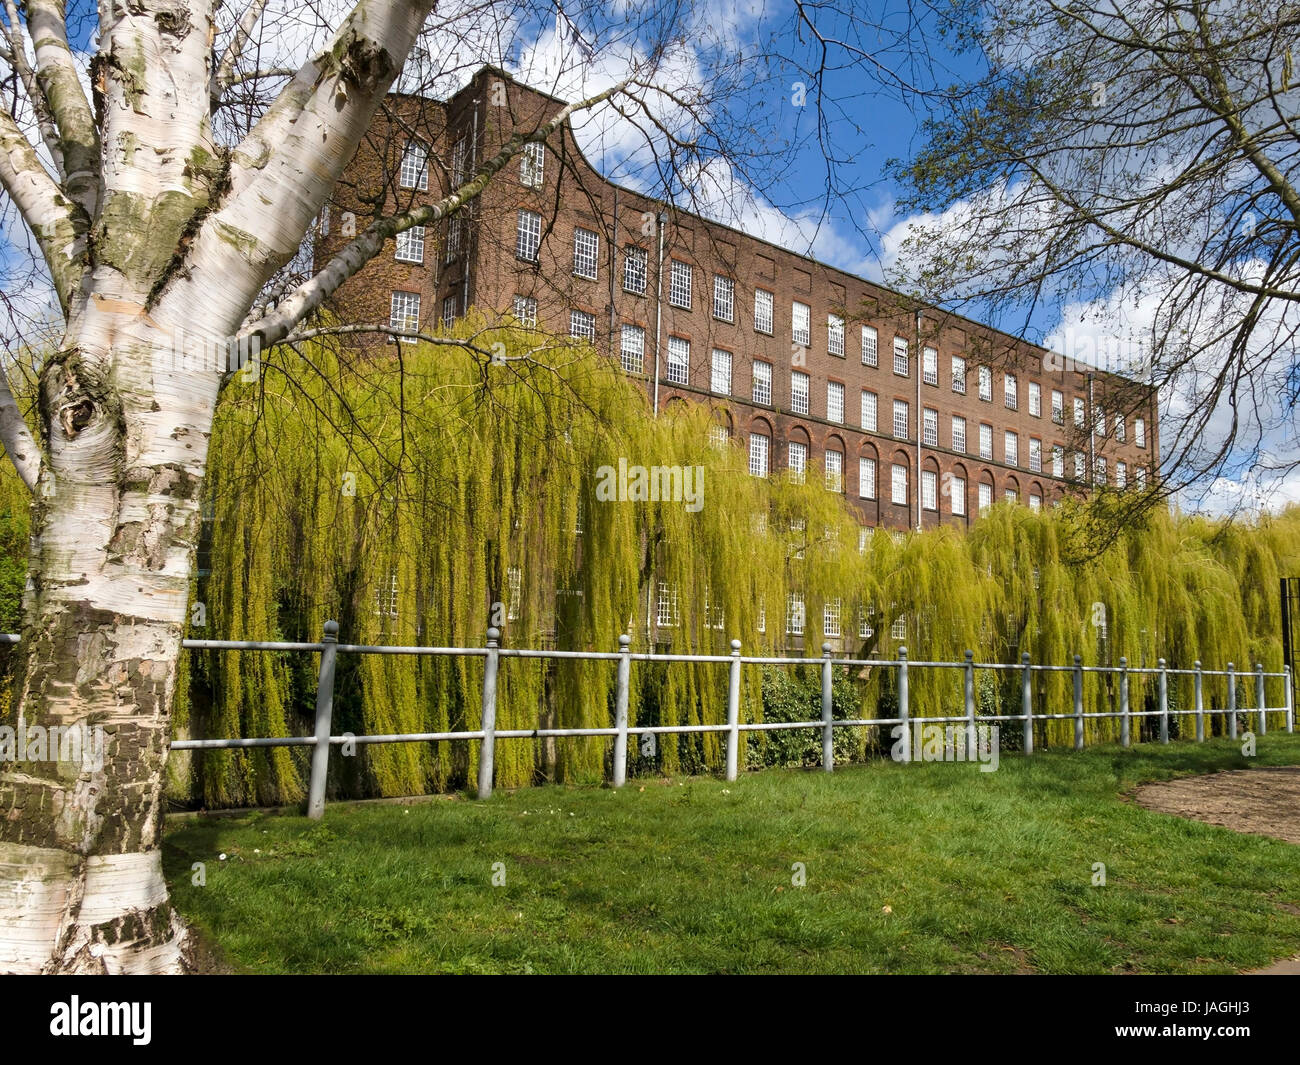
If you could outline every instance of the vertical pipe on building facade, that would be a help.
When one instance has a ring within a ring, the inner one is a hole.
[[[656,320],[653,401],[653,412],[656,417],[659,409],[662,327],[662,270],[664,250],[664,229],[666,221],[666,213],[661,210],[657,214],[659,232],[658,239],[658,257],[656,287]]]
[[[615,273],[617,266],[618,198],[618,186],[614,184],[612,192],[613,205],[611,230],[608,243],[609,247],[608,258],[609,291],[608,312],[609,352],[612,358],[620,351],[615,342],[616,327],[615,304]]]
[[[1087,411],[1084,429],[1087,434],[1088,446],[1088,461],[1087,482],[1092,489],[1096,487],[1095,427],[1094,382],[1094,374],[1090,372],[1086,375],[1087,385]]]

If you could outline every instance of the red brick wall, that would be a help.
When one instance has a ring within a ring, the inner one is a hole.
[[[1104,458],[1113,485],[1118,461],[1126,462],[1130,487],[1140,464],[1151,478],[1158,456],[1154,402],[1148,390],[1106,372],[1058,368],[1060,360],[1039,348],[955,315],[927,307],[919,345],[913,310],[890,290],[724,226],[668,208],[664,228],[659,407],[678,401],[708,403],[744,444],[753,431],[771,436],[769,469],[784,468],[790,439],[806,442],[810,467],[820,467],[828,447],[843,453],[844,492],[869,524],[902,529],[916,524],[916,439],[922,427],[917,395],[923,346],[938,349],[938,384],[920,383],[920,406],[938,411],[938,447],[922,446],[922,469],[936,473],[938,510],[923,512],[924,525],[975,520],[980,482],[993,484],[995,501],[1012,488],[1023,502],[1034,493],[1046,504],[1087,486],[1094,466],[1087,458],[1085,485],[1074,483],[1072,449]],[[397,263],[391,246],[340,291],[335,309],[348,320],[387,321],[392,290],[420,291],[422,323],[436,329],[447,296],[486,312],[509,313],[516,294],[538,301],[539,326],[567,336],[571,308],[586,311],[596,318],[596,346],[617,360],[623,323],[645,328],[645,388],[653,399],[660,203],[607,182],[586,162],[567,129],[547,142],[542,188],[526,187],[515,159],[490,184],[463,224],[459,255],[444,263],[446,224],[427,231],[423,266]],[[487,68],[445,105],[396,96],[342,182],[333,211],[355,210],[360,225],[369,206],[427,202],[447,189],[453,142],[463,136],[475,143],[471,163],[491,157],[514,131],[532,131],[562,105]],[[398,189],[394,177],[402,143],[417,135],[432,145],[428,192]],[[544,234],[537,263],[521,262],[514,253],[518,209],[541,215]],[[574,227],[599,234],[598,277],[592,281],[573,274]],[[647,250],[646,295],[623,291],[623,250],[630,245]],[[669,305],[670,262],[675,259],[692,267],[692,307]],[[689,378],[685,385],[667,381],[669,336],[690,340]],[[1105,411],[1106,433],[1092,438],[1074,428],[1074,398]],[[711,352],[715,347],[732,353],[731,395],[710,393]],[[712,314],[715,273],[735,280],[733,321],[723,321]],[[772,365],[772,404],[752,403],[753,363],[759,359]],[[792,343],[792,304],[796,299],[810,307],[811,342],[805,349]],[[755,330],[755,288],[773,293],[773,329],[769,335]],[[865,388],[878,395],[878,432],[865,432],[859,427],[860,395]],[[796,370],[810,375],[809,414],[792,412],[791,375]],[[859,499],[859,456],[877,460],[876,499]],[[890,467],[895,461],[908,467],[908,505],[891,503]],[[966,515],[952,515],[944,474],[966,478]],[[844,385],[844,424],[827,421],[827,382]],[[894,440],[891,430],[894,399],[909,403],[909,440]],[[832,312],[845,318],[844,356],[828,352],[828,318]],[[861,325],[878,329],[878,366],[862,364]],[[909,341],[909,376],[893,373],[894,336]],[[951,356],[967,358],[966,395],[956,394],[951,385]],[[950,449],[952,416],[966,418],[967,454]],[[993,427],[993,461],[978,459],[980,424]],[[978,366],[993,370],[992,401],[978,399]],[[1003,460],[1006,430],[1018,433],[1019,455],[1015,466]],[[1017,376],[1017,409],[1004,405],[1004,372]],[[1064,393],[1064,425],[1051,421],[1051,390]],[[1065,478],[1052,477],[1052,445],[1065,449]],[[1031,437],[1042,442],[1042,472],[1029,470]],[[1041,414],[1029,414],[1029,382],[1041,387]],[[1134,421],[1145,420],[1146,448],[1135,446]],[[334,224],[320,251],[326,255],[341,238]],[[1124,414],[1126,441],[1115,440],[1114,417]]]

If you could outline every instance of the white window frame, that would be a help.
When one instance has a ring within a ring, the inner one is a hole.
[[[599,242],[599,234],[583,227],[574,227],[573,276],[588,280],[598,280]]]
[[[595,315],[577,308],[572,308],[570,312],[570,337],[574,339],[581,339],[591,343],[595,342],[596,326]]]
[[[954,355],[951,359],[951,391],[955,394],[966,395],[966,361],[964,356]]]
[[[625,372],[640,374],[644,373],[645,357],[645,328],[638,325],[624,322],[620,335],[620,364]]]
[[[936,348],[925,346],[923,350],[923,384],[938,386],[938,352]]]
[[[891,503],[898,505],[908,505],[908,465],[893,463],[891,470]]]
[[[878,407],[878,396],[876,392],[865,389],[860,392],[860,422],[862,430],[876,434],[879,430]]]
[[[805,481],[808,453],[807,445],[801,441],[790,440],[787,444],[787,468],[792,482],[801,484]]]
[[[907,400],[894,399],[892,413],[892,431],[894,438],[902,440],[909,440],[910,420],[910,405]]]
[[[392,291],[390,303],[390,329],[408,332],[418,331],[420,324],[421,298],[420,294],[401,290]],[[414,342],[414,338],[400,337],[405,342]]]
[[[934,471],[921,470],[922,510],[938,511],[937,475]]]
[[[730,323],[734,321],[734,307],[735,283],[734,279],[720,274],[714,274],[713,317],[718,320]]]
[[[748,442],[748,469],[751,476],[767,477],[770,467],[769,459],[770,453],[770,437],[761,433],[751,433]]]
[[[922,426],[923,446],[934,448],[939,447],[939,430],[938,426],[939,416],[937,409],[929,408],[923,408],[923,421]]]
[[[422,264],[424,260],[425,240],[425,226],[413,226],[408,229],[397,233],[395,237],[395,261],[416,264]]]
[[[542,223],[541,214],[521,207],[517,213],[516,242],[516,258],[526,262],[538,262]]]
[[[992,402],[992,371],[990,367],[982,365],[978,367],[978,400],[985,402]]]
[[[693,292],[693,269],[690,264],[678,259],[671,259],[670,264],[669,305],[679,309],[690,310],[692,306]]]
[[[824,455],[824,464],[825,486],[827,490],[842,494],[844,489],[843,461],[844,457],[842,452],[828,449]]]
[[[877,475],[875,458],[859,457],[859,476],[858,497],[862,499],[875,500],[877,488],[876,479]]]
[[[772,364],[757,360],[753,364],[751,398],[754,403],[769,406],[772,402]]]
[[[529,328],[535,328],[537,324],[537,301],[534,297],[515,295],[513,299],[512,313],[520,325]]]
[[[646,249],[630,245],[624,247],[623,280],[623,290],[634,295],[645,295],[647,282],[648,260],[648,253]]]
[[[731,352],[724,349],[714,348],[711,354],[711,370],[710,383],[712,392],[721,395],[731,395],[733,357]]]
[[[830,355],[838,357],[845,357],[845,322],[842,316],[832,313],[828,313],[827,320],[828,337],[827,342],[827,350]]]
[[[808,415],[810,411],[810,376],[800,371],[791,371],[791,413],[803,415]]]
[[[690,371],[690,341],[684,338],[669,335],[668,340],[668,354],[666,379],[671,383],[680,384],[688,384]]]
[[[910,362],[909,343],[906,338],[896,336],[893,341],[893,372],[897,375],[903,377],[910,377]]]
[[[878,367],[878,330],[873,326],[863,324],[861,328],[861,338],[862,350],[861,363],[867,366]]]
[[[805,347],[811,346],[811,306],[798,300],[792,302],[792,317],[791,321],[792,343]]]
[[[545,153],[545,144],[538,142],[531,142],[525,144],[521,153],[520,166],[520,180],[524,186],[534,188],[542,188],[544,181]]]
[[[827,381],[827,390],[826,415],[828,421],[842,425],[844,421],[844,395],[845,387],[841,382]]]
[[[754,330],[767,335],[773,335],[774,329],[774,293],[758,287],[755,291],[754,316]]]
[[[965,416],[955,415],[951,419],[951,449],[956,452],[966,454],[967,440],[966,434],[967,426]]]
[[[404,147],[399,169],[399,185],[403,188],[410,188],[424,191],[428,190],[428,162],[429,148],[419,141],[411,140]]]

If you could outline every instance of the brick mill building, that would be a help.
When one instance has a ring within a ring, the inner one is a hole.
[[[1062,365],[1062,357],[962,317],[910,303],[896,292],[729,227],[691,215],[606,180],[588,163],[566,125],[543,145],[531,145],[489,183],[480,199],[437,226],[404,232],[339,292],[335,308],[346,320],[437,332],[472,308],[589,341],[642,383],[652,412],[680,402],[704,403],[714,410],[716,438],[730,437],[746,449],[752,474],[811,470],[856,507],[865,525],[901,529],[975,521],[982,507],[1007,498],[1036,508],[1098,485],[1137,491],[1153,484],[1158,462],[1155,401],[1151,390],[1110,372]],[[487,66],[448,101],[394,95],[338,187],[319,239],[326,255],[363,224],[368,212],[433,202],[467,179],[516,131],[534,131],[565,103],[521,85],[499,70]]]

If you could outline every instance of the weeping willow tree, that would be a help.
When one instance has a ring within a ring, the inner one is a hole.
[[[806,654],[803,682],[815,691],[823,642],[848,659],[893,660],[904,644],[912,661],[1016,662],[1026,652],[1036,664],[1130,665],[1133,708],[1154,707],[1155,664],[1281,668],[1277,577],[1300,570],[1300,510],[1231,524],[1157,511],[1099,555],[1090,549],[1092,510],[995,505],[965,532],[948,526],[921,534],[863,530],[821,469],[751,478],[742,446],[717,446],[706,409],[682,404],[652,419],[640,387],[584,346],[467,318],[453,343],[341,352],[325,346],[267,358],[257,379],[232,385],[217,412],[190,636],[246,640],[318,640],[326,619],[338,619],[345,642],[481,648],[493,624],[508,648],[614,651],[626,632],[635,651],[728,653],[734,637],[748,654]],[[314,656],[241,651],[185,653],[174,727],[196,736],[278,736],[310,732],[316,675]],[[465,656],[343,655],[337,677],[335,731],[361,734],[474,730],[481,720],[481,659]],[[613,663],[504,658],[498,687],[498,729],[604,727],[612,720]],[[365,745],[332,763],[332,787],[342,795],[403,795],[457,788],[471,780],[475,743]],[[204,752],[172,780],[173,796],[214,806],[291,803],[302,795],[306,768],[301,749]],[[719,724],[726,720],[726,667],[718,663],[633,663],[630,715],[638,726]],[[610,747],[602,738],[497,741],[497,782],[506,788],[546,780],[582,783],[604,779]],[[722,765],[718,733],[689,733],[633,748],[632,772],[697,772]],[[919,718],[963,713],[962,671],[920,668],[911,672],[911,710]],[[887,665],[838,666],[866,717],[892,715],[897,671]],[[980,671],[980,713],[1019,713],[1019,673]],[[631,472],[637,469],[688,472],[699,491],[638,498]],[[1070,712],[1072,680],[1067,672],[1035,673],[1036,712]],[[11,475],[0,487],[18,566],[23,558],[21,487]],[[1118,709],[1114,678],[1090,673],[1084,692],[1089,713]],[[761,672],[743,671],[742,719],[761,722],[765,713]],[[1045,721],[1039,744],[1071,744],[1072,722]],[[1089,743],[1117,738],[1118,722],[1094,717],[1086,725]],[[1192,706],[1191,677],[1170,676],[1171,704]],[[1206,707],[1225,706],[1223,682],[1206,680]],[[750,763],[760,763],[768,735],[753,733]],[[874,734],[855,729],[853,752],[865,754]],[[1254,685],[1238,684],[1238,706],[1253,707]]]

